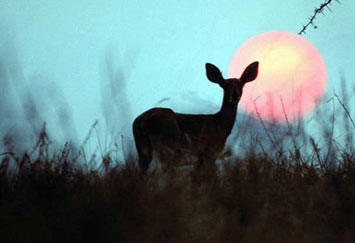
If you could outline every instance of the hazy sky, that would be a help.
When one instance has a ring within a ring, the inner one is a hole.
[[[232,57],[237,49],[247,40],[257,34],[274,30],[281,30],[298,33],[313,12],[324,1],[320,0],[305,1],[293,0],[216,1],[198,0],[192,1],[98,0],[63,0],[59,1],[39,0],[0,0],[0,52],[2,60],[16,59],[16,68],[20,68],[23,75],[23,80],[35,93],[35,98],[43,96],[41,92],[48,92],[47,87],[53,87],[70,107],[75,125],[82,140],[95,120],[103,121],[103,111],[110,112],[118,103],[127,105],[131,110],[118,112],[123,115],[122,122],[129,124],[136,115],[153,106],[163,98],[170,98],[164,104],[182,112],[215,112],[219,108],[222,96],[222,89],[206,80],[204,66],[206,62],[215,63],[226,75]],[[316,21],[318,29],[309,28],[304,36],[315,45],[324,58],[328,71],[328,90],[339,90],[340,72],[343,73],[350,87],[354,87],[355,65],[355,0],[341,0],[342,5],[336,3],[331,6],[332,12],[325,10],[325,15],[319,15]],[[120,85],[107,86],[109,73],[107,69],[110,65]],[[113,96],[108,93],[117,88]],[[109,98],[116,98],[110,105]]]

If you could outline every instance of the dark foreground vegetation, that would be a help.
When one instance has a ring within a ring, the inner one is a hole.
[[[90,131],[82,146],[74,146],[69,143],[60,149],[52,149],[44,127],[34,148],[23,154],[16,153],[14,149],[18,139],[13,135],[3,136],[0,148],[0,243],[21,242],[160,242],[183,243],[256,242],[288,243],[313,242],[355,242],[355,158],[354,137],[355,125],[349,105],[350,96],[343,94],[343,100],[334,92],[333,96],[315,110],[314,125],[301,122],[294,124],[287,123],[283,129],[275,129],[261,120],[261,130],[254,129],[252,121],[239,119],[237,135],[231,135],[233,147],[238,147],[237,158],[226,156],[220,159],[218,169],[207,169],[197,172],[192,168],[172,168],[164,173],[158,170],[145,175],[140,174],[135,157],[128,155],[124,162],[116,158],[115,152],[94,152],[91,157],[83,151],[97,122]]]
[[[250,153],[242,159],[228,159],[223,161],[220,172],[214,173],[197,173],[192,170],[171,170],[166,173],[156,172],[144,177],[140,174],[134,159],[128,159],[125,164],[115,164],[109,156],[104,158],[102,167],[96,168],[80,163],[70,154],[71,149],[68,144],[60,153],[49,156],[43,147],[39,146],[37,159],[30,159],[29,154],[19,157],[12,153],[1,154],[0,177],[0,242],[246,242],[355,242],[355,165],[354,152],[342,152],[340,160],[330,166],[320,163],[304,163],[297,159],[284,156],[271,160],[262,155]]]

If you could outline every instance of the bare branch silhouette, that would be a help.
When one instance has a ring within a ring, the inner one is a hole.
[[[324,3],[319,6],[321,7],[319,7],[314,10],[314,14],[310,17],[308,22],[305,26],[304,24],[302,28],[298,33],[299,35],[306,34],[306,30],[310,25],[315,29],[319,28],[318,27],[315,23],[316,18],[321,12],[324,16],[324,9],[327,8],[331,13],[332,11],[330,7],[330,6],[333,1],[335,1],[341,5],[340,0],[325,0],[325,2]]]

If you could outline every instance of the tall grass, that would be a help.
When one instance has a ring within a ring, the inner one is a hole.
[[[192,168],[172,168],[165,173],[157,170],[145,175],[141,174],[135,157],[128,153],[125,161],[118,160],[110,150],[90,155],[85,153],[85,147],[97,123],[95,123],[81,146],[77,147],[67,142],[61,149],[54,151],[50,150],[51,143],[44,125],[34,147],[23,154],[17,154],[4,142],[0,155],[0,242],[274,242],[355,242],[355,174],[354,125],[347,95],[335,93],[314,113],[320,115],[310,119],[317,123],[310,133],[303,121],[293,124],[287,123],[283,130],[276,130],[273,124],[262,124],[257,135],[241,129],[241,138],[248,136],[252,138],[243,148],[244,153],[234,158],[228,153],[219,159],[219,171],[197,171]]]
[[[355,161],[353,153],[342,152],[342,159],[338,161],[336,167],[325,164],[316,164],[304,163],[292,157],[280,156],[277,160],[251,153],[244,158],[223,161],[223,172],[208,175],[197,174],[192,170],[170,170],[166,174],[157,172],[146,176],[141,175],[134,159],[128,159],[125,164],[115,163],[111,157],[102,158],[103,166],[99,168],[79,163],[71,153],[75,154],[75,149],[66,145],[59,154],[49,155],[44,145],[38,145],[36,158],[32,160],[28,154],[18,157],[11,153],[2,154],[0,169],[0,234],[1,242],[79,242],[270,242],[352,242],[355,238]],[[16,162],[16,166],[11,166],[11,161]]]
[[[282,156],[277,163],[265,157],[249,154],[246,158],[234,160],[224,164],[224,173],[207,176],[197,175],[192,171],[171,171],[167,174],[155,173],[148,176],[141,176],[134,160],[128,160],[124,165],[110,164],[99,169],[89,168],[70,159],[67,146],[61,153],[53,157],[45,155],[32,160],[26,155],[18,159],[14,154],[2,154],[0,174],[0,237],[2,242],[73,242],[261,242],[352,242],[355,238],[354,204],[355,200],[355,161],[353,155],[344,153],[342,161],[335,167],[318,167],[312,164],[296,162]],[[9,163],[11,159],[17,162],[18,167],[10,168]]]

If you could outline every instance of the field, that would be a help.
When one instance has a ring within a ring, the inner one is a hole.
[[[301,120],[293,125],[287,122],[282,127],[257,119],[244,118],[238,113],[236,129],[230,137],[226,152],[218,161],[218,168],[209,165],[199,172],[192,168],[171,168],[165,172],[152,168],[146,176],[140,173],[135,152],[122,149],[123,157],[117,156],[117,140],[120,134],[112,134],[114,147],[100,147],[88,154],[86,148],[96,129],[96,121],[81,145],[68,142],[60,147],[54,147],[44,125],[36,139],[26,138],[36,142],[23,153],[16,152],[16,145],[21,137],[4,132],[0,149],[0,242],[195,242],[289,242],[355,242],[355,160],[354,135],[355,123],[351,116],[351,95],[345,93],[345,80],[341,80],[342,91],[340,95],[334,92],[330,97],[325,96],[308,121]],[[36,119],[30,119],[29,127],[41,127]]]
[[[226,157],[219,161],[220,171],[208,170],[197,172],[193,169],[176,169],[172,168],[165,173],[159,170],[154,171],[145,176],[140,173],[135,157],[128,157],[124,164],[107,155],[96,159],[103,163],[99,168],[88,161],[84,164],[78,156],[78,150],[68,142],[59,152],[49,152],[45,131],[42,131],[36,147],[30,152],[20,156],[11,152],[1,153],[0,178],[0,242],[215,242],[355,242],[355,158],[353,149],[345,148],[336,150],[331,157],[328,153],[322,154],[315,143],[311,155],[305,158],[296,151],[270,156],[265,153],[248,152],[242,157]]]

